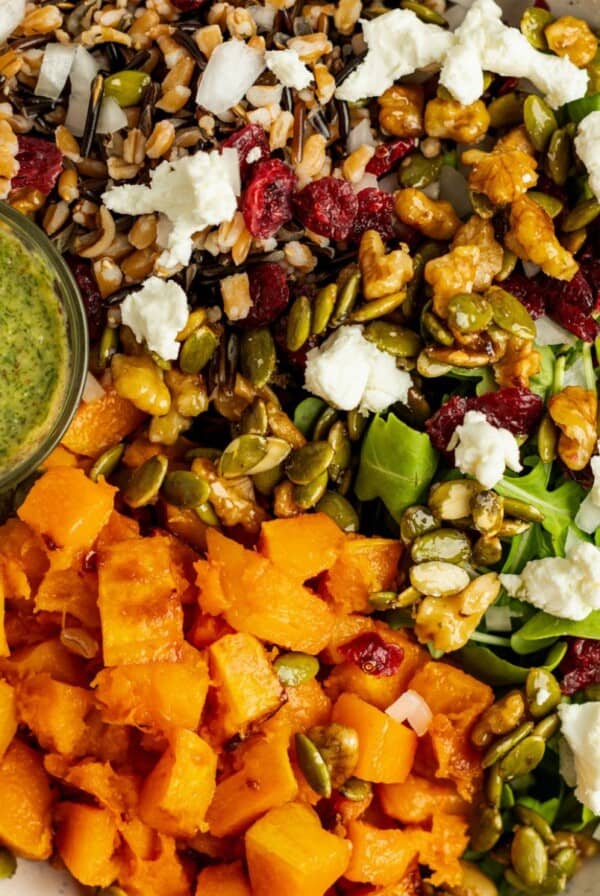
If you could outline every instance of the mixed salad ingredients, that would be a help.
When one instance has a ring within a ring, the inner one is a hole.
[[[0,534],[0,579],[4,621],[0,642],[0,868],[10,877],[16,856],[60,861],[80,883],[110,896],[548,896],[562,892],[582,862],[600,849],[600,471],[597,380],[600,362],[600,56],[594,21],[553,13],[542,0],[506,19],[494,0],[403,0],[392,9],[374,0],[229,2],[222,0],[2,0],[0,15],[0,194],[12,206],[37,222],[67,259],[87,307],[92,361],[83,401],[60,447],[14,495]]]

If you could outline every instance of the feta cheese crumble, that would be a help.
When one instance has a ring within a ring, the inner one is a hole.
[[[363,336],[363,327],[356,325],[341,327],[319,347],[308,351],[305,373],[305,388],[313,394],[324,399],[327,403],[341,410],[352,410],[358,408],[362,414],[381,412],[397,401],[406,402],[412,382],[410,374],[397,368],[394,356],[379,349]]]
[[[576,153],[585,166],[589,176],[589,184],[596,197],[600,199],[600,111],[595,111],[587,115],[579,124],[574,142]]]
[[[193,235],[209,226],[216,226],[233,218],[237,208],[237,197],[240,193],[239,164],[236,150],[226,148],[221,153],[200,151],[172,162],[164,161],[152,172],[150,185],[124,185],[112,187],[103,194],[102,199],[108,209],[122,214],[137,215],[159,212],[165,215],[170,226],[166,235],[165,249],[158,260],[159,265],[168,268],[188,264],[193,248]]]
[[[175,360],[178,356],[180,345],[176,338],[187,322],[188,316],[187,297],[182,288],[173,281],[166,281],[154,276],[147,279],[140,290],[127,296],[121,304],[121,322],[132,330],[138,342],[145,342],[150,350],[155,352],[166,360]]]
[[[600,762],[598,758],[598,745],[600,741],[600,702],[587,702],[582,704],[562,704],[558,706],[558,712],[561,722],[562,734],[573,754],[576,785],[575,794],[578,800],[596,815],[600,814]]]
[[[549,557],[529,561],[520,575],[500,575],[501,581],[510,596],[516,597],[527,602],[551,615],[576,621],[584,619],[594,610],[600,609],[600,550],[591,543],[578,541],[568,548],[566,557]]]
[[[314,79],[312,74],[308,68],[301,60],[298,54],[292,49],[267,51],[265,57],[267,68],[274,73],[283,86],[299,90],[306,88]]]
[[[588,79],[586,71],[578,68],[567,58],[545,54],[533,48],[519,30],[502,23],[502,9],[492,0],[475,0],[454,34],[435,25],[422,23],[410,10],[393,10],[370,21],[362,21],[364,38],[369,49],[364,62],[337,88],[336,97],[350,102],[381,94],[399,78],[431,65],[441,67],[440,82],[457,100],[466,105],[473,103],[483,94],[483,72],[488,71],[505,77],[528,78],[554,108],[585,95]]]
[[[507,429],[496,427],[489,423],[485,415],[478,411],[467,411],[462,424],[457,427],[449,445],[449,449],[454,449],[456,466],[466,475],[474,476],[485,488],[493,488],[503,476],[507,466],[516,473],[522,469],[519,456],[519,446],[513,434]]]
[[[590,465],[594,477],[594,481],[591,489],[581,504],[575,517],[575,523],[580,529],[588,534],[592,534],[600,525],[600,456],[595,456],[591,458]]]

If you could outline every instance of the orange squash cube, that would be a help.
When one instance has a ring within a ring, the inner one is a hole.
[[[49,777],[44,769],[41,756],[15,737],[0,762],[0,842],[13,851],[17,856],[35,860],[44,860],[50,857],[52,849],[52,833],[51,818],[52,796]]]
[[[359,761],[354,773],[358,777],[374,783],[392,783],[405,781],[412,768],[417,748],[417,736],[412,730],[396,721],[385,713],[353,694],[344,693],[338,699],[333,709],[332,717],[333,721],[355,729],[359,739]]]
[[[185,896],[191,896],[190,878],[176,850],[176,844],[173,838],[158,834],[145,826],[136,818],[121,829],[121,834],[128,847],[125,859],[121,861],[119,883],[129,896]]]
[[[196,896],[252,896],[249,884],[240,861],[227,864],[221,864],[204,868],[200,873],[197,880]]]
[[[411,774],[404,782],[400,783],[379,785],[378,792],[383,809],[387,815],[405,824],[425,825],[429,823],[435,814],[442,813],[453,815],[468,815],[469,804],[458,795],[455,785],[433,781]]]
[[[144,822],[162,833],[175,837],[190,838],[203,827],[206,812],[215,792],[217,756],[207,742],[191,731],[180,729],[174,733],[169,746],[145,781],[140,795],[139,814]]]
[[[259,543],[259,550],[264,556],[298,582],[302,583],[318,575],[332,566],[343,547],[345,535],[329,516],[322,513],[302,515],[287,519],[276,519],[263,523]]]
[[[468,730],[476,720],[492,703],[494,698],[492,689],[487,685],[455,667],[439,661],[429,663],[416,672],[409,685],[411,689],[416,691],[425,699],[434,715],[439,714],[445,715],[452,719],[454,727],[462,731]]]
[[[17,709],[19,720],[29,727],[42,747],[47,750],[69,756],[80,754],[85,745],[86,729],[86,716],[93,706],[93,695],[88,690],[53,680],[46,672],[26,679],[17,685]]]
[[[106,666],[162,661],[174,661],[179,659],[183,643],[183,614],[177,590],[177,582],[172,568],[170,542],[167,537],[155,536],[151,538],[133,538],[111,545],[100,553],[99,570],[99,606],[102,628],[104,662]]]
[[[226,597],[222,586],[220,569],[216,564],[212,564],[205,560],[198,560],[194,565],[196,573],[196,584],[199,590],[198,602],[202,611],[208,614],[215,615],[221,614],[229,607],[229,602]]]
[[[0,659],[0,672],[12,683],[29,676],[44,672],[50,674],[54,679],[72,684],[82,684],[85,680],[83,661],[68,650],[58,638],[51,638],[34,645],[21,647],[13,651],[10,657],[5,659]]]
[[[361,821],[353,821],[348,824],[347,836],[352,845],[351,860],[345,875],[351,881],[386,886],[397,883],[403,878],[419,854],[422,832],[413,832],[405,830],[391,829],[383,830]]]
[[[4,680],[0,680],[0,758],[4,755],[9,745],[15,736],[17,729],[16,696],[14,688]]]
[[[19,518],[29,525],[36,533],[59,548],[66,548],[73,554],[91,548],[101,530],[108,520],[112,511],[116,489],[102,480],[94,482],[80,469],[65,467],[57,467],[46,472],[36,481],[18,511]]]
[[[62,443],[67,449],[75,454],[95,458],[108,448],[117,444],[139,426],[146,416],[129,401],[119,396],[115,390],[110,388],[99,398],[93,401],[81,403],[66,433],[63,437]]]
[[[85,627],[98,629],[100,622],[97,604],[98,590],[96,573],[73,566],[66,568],[54,568],[54,553],[51,557],[50,569],[46,573],[40,584],[35,597],[35,606],[36,612],[60,613],[63,617],[68,614],[79,620]]]
[[[324,590],[338,610],[347,613],[372,611],[368,596],[374,592],[394,589],[398,575],[398,565],[403,549],[401,541],[375,537],[347,536],[338,558],[325,577]]]
[[[287,896],[322,896],[345,872],[350,859],[351,843],[324,830],[316,813],[308,806],[295,802],[270,810],[247,831],[245,837],[246,855],[253,896],[273,896],[278,893]]]
[[[36,589],[48,566],[48,558],[45,546],[40,537],[25,523],[16,517],[11,517],[0,528],[0,555],[5,559],[11,561],[24,570],[32,589]]]
[[[86,805],[66,802],[60,805],[58,814],[60,820],[56,839],[59,854],[67,868],[74,878],[85,886],[106,887],[116,879],[118,874],[118,866],[113,856],[117,842],[117,826],[111,813],[105,809]]]
[[[240,632],[223,636],[209,647],[209,653],[211,677],[215,687],[220,711],[219,715],[225,737],[244,732],[249,725],[273,713],[283,702],[283,689],[263,646],[252,634]]]

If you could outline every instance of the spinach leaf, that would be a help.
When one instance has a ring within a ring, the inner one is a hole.
[[[551,346],[536,346],[536,350],[540,353],[541,361],[540,371],[534,376],[530,378],[529,389],[539,395],[545,400],[548,396],[553,385],[556,360]]]
[[[296,407],[294,413],[293,421],[296,427],[308,438],[318,418],[327,405],[322,399],[311,396],[300,402]]]
[[[584,806],[578,801],[573,792],[569,792],[565,797],[558,813],[558,822],[561,829],[576,832],[580,832],[596,818],[592,810]]]
[[[531,667],[529,666],[524,667],[503,658],[490,649],[471,642],[453,655],[467,672],[493,686],[504,686],[524,683]],[[564,642],[551,648],[541,667],[552,671],[558,666],[565,654],[567,646]]]
[[[544,640],[562,638],[567,636],[600,639],[600,609],[592,612],[584,620],[576,621],[556,617],[541,611],[537,613],[530,619],[525,624],[519,631],[514,634],[511,640],[512,649],[520,653],[525,651],[517,648],[524,644],[529,643],[534,650],[542,649]]]
[[[561,796],[551,798],[543,802],[527,795],[523,795],[518,798],[516,802],[516,806],[522,806],[532,810],[545,819],[550,826],[554,825],[561,803]]]
[[[575,515],[586,491],[574,481],[567,481],[551,491],[548,487],[550,467],[539,461],[527,474],[520,476],[504,476],[496,487],[496,491],[503,496],[517,499],[529,503],[544,514],[544,519],[541,525],[551,536],[553,549],[556,555],[563,556],[566,537]]]
[[[363,440],[358,475],[355,487],[356,496],[363,502],[379,497],[397,522],[406,508],[420,499],[432,480],[439,459],[427,434],[416,431],[400,420],[392,413],[385,420],[378,416],[374,418]]]
[[[528,561],[534,559],[539,559],[555,555],[552,546],[550,537],[543,529],[539,523],[534,523],[526,532],[512,538],[510,549],[501,572],[509,574],[520,574]]]

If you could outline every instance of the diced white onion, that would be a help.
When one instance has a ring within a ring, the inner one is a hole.
[[[6,40],[21,23],[25,15],[25,0],[1,0],[0,5],[0,45]]]
[[[368,118],[363,118],[357,125],[350,130],[347,139],[347,150],[349,154],[364,145],[371,146],[376,146]]]
[[[71,91],[66,121],[66,125],[76,137],[81,137],[84,133],[90,97],[90,89],[92,81],[99,70],[99,64],[89,52],[79,45],[75,54],[70,74]],[[111,134],[127,125],[127,116],[113,97],[107,97],[103,100],[96,131],[100,134]]]
[[[393,172],[378,180],[378,187],[381,191],[392,194],[396,192],[399,188],[398,178],[396,172]]]
[[[241,192],[241,185],[239,159],[237,151],[235,148],[225,147],[221,153],[222,158],[228,168],[229,178],[233,191],[236,196],[239,196]]]
[[[422,192],[429,198],[436,201],[440,198],[440,182],[441,181],[437,180],[430,183],[423,187]]]
[[[575,340],[574,335],[546,315],[544,315],[535,320],[536,335],[535,341],[538,346],[555,345],[565,344],[570,345],[574,344]]]
[[[464,175],[459,171],[451,166],[445,165],[441,168],[440,176],[440,198],[451,203],[458,216],[462,218],[472,211],[472,205],[467,181]]]
[[[86,379],[82,396],[82,400],[87,403],[92,402],[104,396],[105,392],[104,388],[92,374],[88,372]]]
[[[485,621],[488,631],[507,632],[512,630],[511,615],[509,606],[493,606],[488,609],[485,614]]]
[[[378,189],[379,187],[377,176],[371,173],[367,172],[363,176],[360,181],[355,184],[351,184],[354,190],[357,194],[363,190],[369,188],[373,188]]]
[[[272,30],[277,10],[274,6],[249,6],[247,10],[257,25],[259,30],[263,30],[268,32]]]
[[[265,54],[239,40],[230,40],[218,46],[212,53],[200,81],[196,98],[198,104],[217,116],[226,113],[241,100],[265,68]]]
[[[56,101],[61,94],[71,71],[76,50],[74,46],[65,46],[59,43],[51,43],[46,46],[35,90],[35,95],[48,98]]]
[[[402,722],[407,721],[411,727],[419,737],[423,736],[428,730],[433,718],[433,715],[429,706],[422,696],[413,690],[410,689],[405,692],[392,704],[384,711],[397,722]]]
[[[127,117],[124,111],[113,97],[104,97],[97,125],[97,133],[102,134],[111,134],[127,126]]]
[[[541,270],[540,266],[532,262],[528,261],[523,261],[522,263],[524,272],[527,277],[531,279],[537,275]]]

